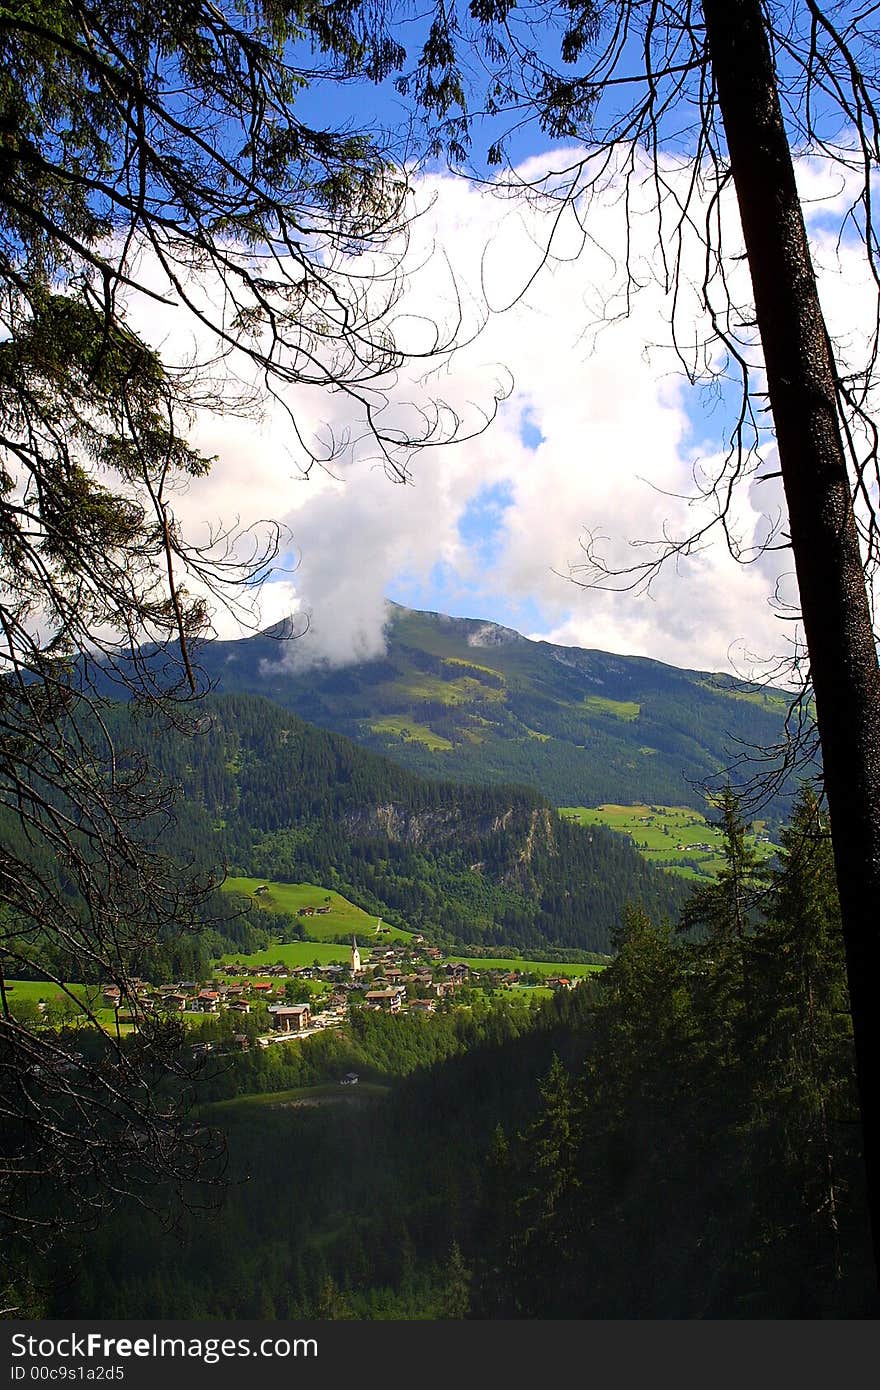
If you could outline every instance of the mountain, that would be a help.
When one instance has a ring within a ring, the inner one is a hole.
[[[120,767],[129,758],[144,758],[182,791],[174,824],[157,826],[156,833],[168,850],[199,864],[225,859],[233,873],[284,881],[317,883],[341,892],[366,910],[448,944],[608,951],[627,903],[639,903],[656,915],[675,915],[686,893],[682,883],[649,867],[620,835],[567,822],[536,792],[528,788],[461,786],[423,777],[340,736],[315,728],[267,700],[246,696],[209,697],[200,708],[200,731],[189,737],[120,705],[108,714]]]
[[[725,675],[681,669],[652,660],[533,641],[495,623],[413,611],[389,603],[386,655],[340,668],[312,662],[308,634],[298,638],[282,625],[241,641],[207,643],[201,650],[201,664],[219,691],[261,694],[320,727],[340,733],[421,773],[475,783],[518,783],[536,788],[555,805],[598,805],[604,802],[684,804],[705,808],[702,785],[733,765],[732,781],[747,781],[756,766],[736,766],[752,748],[765,749],[781,741],[788,700],[783,692],[761,689]],[[785,815],[788,798],[777,795],[769,813]]]

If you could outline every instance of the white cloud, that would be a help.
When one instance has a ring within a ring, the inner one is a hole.
[[[269,623],[288,610],[310,613],[311,633],[292,647],[294,661],[343,664],[383,650],[384,597],[400,574],[419,575],[427,585],[438,563],[469,587],[480,616],[490,618],[530,599],[543,617],[531,635],[710,669],[743,668],[743,650],[769,656],[789,640],[770,603],[778,573],[791,568],[786,555],[774,554],[742,567],[729,556],[721,540],[661,572],[649,595],[600,593],[575,587],[565,576],[582,557],[578,542],[585,532],[602,535],[612,563],[645,557],[625,543],[690,533],[711,518],[713,505],[692,503],[694,469],[709,477],[723,466],[724,408],[704,414],[670,349],[669,300],[655,283],[658,236],[647,186],[638,195],[631,227],[633,271],[647,287],[634,296],[628,317],[616,318],[623,306],[620,270],[624,207],[610,192],[581,219],[565,216],[557,230],[553,260],[520,298],[541,258],[549,222],[536,208],[436,175],[422,181],[418,194],[428,209],[414,227],[410,255],[420,271],[397,308],[401,332],[424,345],[429,322],[447,327],[460,315],[467,344],[427,382],[414,369],[400,372],[391,387],[385,425],[412,423],[434,393],[470,428],[491,408],[506,366],[516,385],[490,428],[467,442],[425,451],[413,461],[409,485],[393,484],[363,446],[304,482],[288,416],[276,407],[261,421],[205,415],[196,426],[199,445],[220,458],[208,480],[192,482],[177,509],[189,529],[238,516],[245,523],[272,516],[292,531],[295,569],[263,592],[262,619]],[[816,231],[832,328],[853,341],[865,309],[865,279],[855,250],[837,249],[823,223]],[[294,388],[287,400],[306,439],[361,433],[356,408],[346,395]],[[482,489],[503,481],[510,488],[490,566],[463,543],[458,522]],[[752,484],[741,490],[730,521],[745,547],[766,533],[765,514],[776,515],[782,499],[777,483]],[[694,358],[706,331],[687,272],[699,275],[697,251],[685,249],[682,324],[689,324]],[[522,442],[519,428],[526,417],[543,438],[533,451]],[[724,205],[727,235],[739,237],[734,209]],[[820,190],[821,170],[805,170],[811,196]],[[746,271],[740,266],[737,294],[747,299]]]

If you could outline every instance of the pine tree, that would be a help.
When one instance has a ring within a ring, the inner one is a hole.
[[[540,1086],[540,1108],[536,1119],[519,1138],[522,1159],[522,1190],[515,1203],[515,1235],[510,1248],[513,1296],[519,1315],[540,1316],[546,1308],[567,1310],[569,1299],[577,1299],[577,1279],[571,1275],[577,1244],[574,1238],[580,1206],[580,1178],[581,1118],[578,1093],[558,1055],[554,1053],[548,1073]]]
[[[803,787],[789,826],[782,831],[779,864],[771,876],[766,918],[749,942],[747,958],[753,1019],[749,1050],[743,1061],[752,1080],[751,1138],[755,1154],[756,1227],[752,1237],[762,1253],[763,1280],[785,1281],[793,1266],[803,1269],[801,1313],[832,1312],[852,1295],[847,1283],[864,1276],[865,1253],[852,1228],[864,1222],[861,1156],[854,1139],[858,1110],[843,940],[832,847],[827,823],[812,788]],[[844,1245],[851,1251],[847,1265],[843,1258]]]

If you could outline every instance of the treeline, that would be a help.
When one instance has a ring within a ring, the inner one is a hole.
[[[73,1282],[44,1294],[51,1316],[619,1318],[796,1318],[877,1316],[876,1289],[868,1243],[838,907],[828,838],[813,799],[805,795],[784,838],[781,862],[768,874],[750,856],[734,801],[725,804],[726,867],[716,884],[696,891],[678,930],[631,910],[618,935],[616,960],[599,976],[536,1011],[495,1008],[465,1021],[450,1014],[423,1021],[366,1016],[311,1079],[333,1079],[356,1053],[365,1077],[392,1083],[389,1097],[308,1110],[242,1106],[226,1111],[233,1177],[222,1215],[188,1218],[179,1244],[132,1212],[94,1238]],[[280,1065],[242,1059],[235,1069]]]

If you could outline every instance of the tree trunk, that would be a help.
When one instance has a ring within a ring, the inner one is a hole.
[[[880,675],[836,400],[834,363],[820,304],[760,0],[702,0],[719,109],[723,120],[753,286],[790,524],[790,532],[813,683],[841,905],[853,1023],[869,1206],[875,1258],[880,1271],[880,1012],[875,994],[880,983]]]

